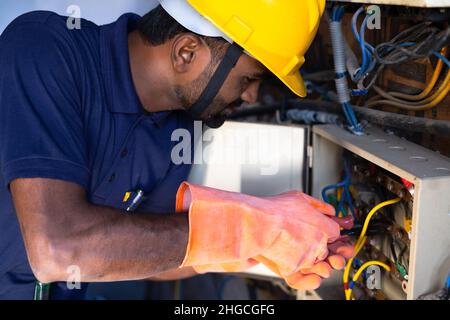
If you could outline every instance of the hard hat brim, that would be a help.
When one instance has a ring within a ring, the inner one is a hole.
[[[307,93],[305,84],[303,79],[299,72],[294,73],[294,74],[286,76],[280,76],[276,74],[274,75],[278,78],[294,93],[298,96],[303,98],[306,97]]]

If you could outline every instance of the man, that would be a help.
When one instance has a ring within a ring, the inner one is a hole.
[[[194,118],[217,128],[235,101],[256,102],[261,77],[270,70],[299,95],[304,95],[304,86],[298,71],[304,60],[303,55],[313,38],[324,6],[324,0],[293,5],[291,1],[248,1],[238,6],[227,1],[161,0],[161,5],[142,18],[132,14],[123,15],[114,23],[100,27],[82,19],[80,29],[69,30],[65,18],[50,12],[35,12],[23,15],[11,23],[0,38],[0,223],[2,230],[0,241],[0,298],[31,299],[37,279],[45,283],[56,283],[67,280],[69,266],[76,266],[81,274],[81,282],[91,282],[148,279],[175,279],[193,275],[195,264],[185,265],[190,235],[188,214],[174,214],[176,191],[190,170],[189,165],[175,165],[170,158],[172,148],[171,133],[179,127],[192,131]],[[132,201],[141,189],[144,193],[144,199],[132,214],[125,210],[131,205],[127,198],[131,193]],[[296,41],[276,32],[293,26],[290,34],[304,37]],[[76,291],[64,290],[64,283],[58,295],[82,297]],[[251,30],[245,21],[258,22],[262,31]],[[221,13],[227,13],[232,20],[220,24]],[[286,25],[267,26],[271,17]],[[273,44],[260,42],[264,38],[276,40]]]

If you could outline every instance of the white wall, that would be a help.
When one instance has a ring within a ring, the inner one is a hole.
[[[69,15],[67,8],[71,5],[76,5],[80,7],[81,11],[81,17],[93,21],[98,24],[103,24],[111,22],[115,20],[122,14],[128,12],[133,12],[143,15],[157,5],[158,0],[0,0],[0,34],[12,20],[18,16],[24,13],[35,10],[48,10],[56,12],[62,15]]]

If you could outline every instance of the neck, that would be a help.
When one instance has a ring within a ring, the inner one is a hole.
[[[128,37],[128,43],[131,73],[133,81],[137,94],[144,109],[148,112],[156,112],[173,110],[177,107],[178,103],[167,78],[166,79],[167,71],[165,67],[164,57],[167,56],[164,45],[158,46],[153,46],[145,41],[138,31],[132,31]]]

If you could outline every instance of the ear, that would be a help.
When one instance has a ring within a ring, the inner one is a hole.
[[[205,54],[206,45],[201,38],[193,34],[185,33],[175,37],[172,46],[172,50],[171,54],[172,64],[175,71],[180,73],[184,73],[192,69],[194,62]]]

